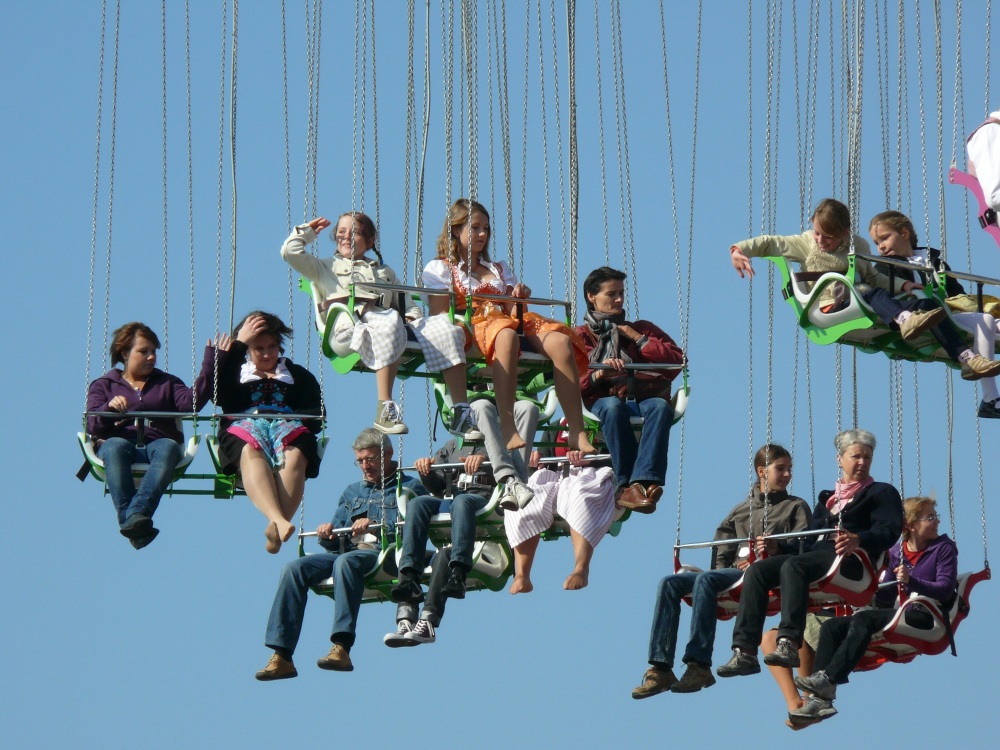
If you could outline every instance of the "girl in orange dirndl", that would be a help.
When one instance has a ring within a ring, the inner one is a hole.
[[[426,288],[454,290],[457,305],[463,313],[467,294],[494,294],[525,298],[530,297],[531,291],[526,285],[519,283],[504,263],[491,261],[488,252],[490,234],[489,213],[480,203],[460,198],[451,206],[442,232],[437,241],[437,258],[429,263],[423,271],[423,283]],[[517,362],[520,352],[517,330],[518,320],[512,313],[512,303],[473,298],[472,330],[475,342],[491,365],[503,440],[511,450],[525,446],[525,437],[516,432],[513,413],[517,380]],[[590,364],[583,341],[573,329],[563,323],[529,312],[524,312],[524,333],[534,351],[544,354],[553,361],[555,389],[569,427],[569,448],[586,453],[595,452],[585,432],[579,386],[579,371]],[[432,315],[447,311],[449,303],[446,297],[431,296],[428,303]]]

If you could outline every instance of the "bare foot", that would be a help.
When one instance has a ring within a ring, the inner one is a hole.
[[[533,591],[533,585],[528,577],[515,576],[508,592],[513,595],[521,593],[528,593]]]
[[[578,451],[584,454],[592,453],[596,453],[596,450],[588,438],[586,431],[580,431],[575,440],[570,435],[569,444],[569,450]]]
[[[587,586],[589,581],[589,572],[574,570],[566,579],[563,586],[564,590],[578,590]]]
[[[266,539],[265,550],[271,554],[277,554],[281,547],[282,540],[279,534],[276,522],[270,522],[265,530],[265,535]]]
[[[513,436],[507,441],[506,446],[507,450],[518,450],[525,447],[526,443],[524,439],[519,434],[515,432]]]
[[[288,540],[295,532],[296,528],[295,523],[287,522],[287,528],[282,528],[280,537],[282,542],[288,541]]]

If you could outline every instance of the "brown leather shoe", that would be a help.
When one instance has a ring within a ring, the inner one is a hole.
[[[671,668],[664,671],[652,667],[644,673],[641,684],[632,690],[632,697],[637,700],[642,699],[671,690],[672,686],[677,683],[677,679]]]
[[[262,681],[268,681],[292,678],[297,677],[297,671],[292,661],[285,659],[276,652],[271,657],[265,668],[259,671],[255,675],[256,679]]]
[[[317,666],[322,669],[336,671],[352,672],[354,668],[348,652],[342,644],[334,643],[329,652],[328,655],[317,660]]]
[[[655,504],[659,500],[663,493],[662,487],[653,483],[646,484],[646,496]]]
[[[621,495],[616,504],[620,508],[632,510],[639,513],[650,514],[655,511],[655,501],[651,500],[647,495],[645,486],[637,482],[630,485]]]

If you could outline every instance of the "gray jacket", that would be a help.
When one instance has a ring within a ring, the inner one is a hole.
[[[733,508],[718,527],[714,537],[715,541],[729,539],[744,539],[769,533],[776,534],[808,529],[811,521],[811,512],[807,503],[799,497],[790,495],[784,491],[767,493],[766,526],[765,525],[765,502],[758,484],[754,484],[745,500]],[[734,568],[738,559],[738,552],[741,545],[733,544],[713,548],[712,569]],[[788,542],[779,542],[780,551],[785,553],[798,551],[798,542],[794,540]],[[753,527],[751,530],[751,514]]]

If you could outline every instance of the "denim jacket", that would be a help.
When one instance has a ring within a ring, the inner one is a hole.
[[[347,485],[340,498],[332,522],[334,528],[347,528],[359,517],[367,517],[374,523],[384,523],[386,534],[393,539],[395,535],[395,525],[398,517],[397,496],[397,473],[393,472],[391,476],[386,477],[381,489],[373,482],[362,481]],[[402,474],[401,479],[402,490],[411,493],[411,497],[429,494],[417,478]],[[340,540],[334,539],[319,542],[324,548],[334,551],[340,550]]]

